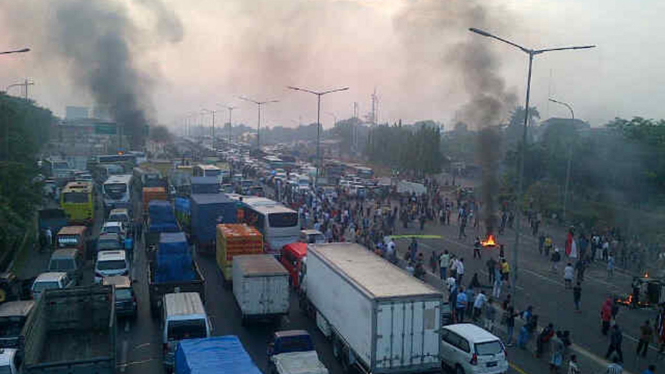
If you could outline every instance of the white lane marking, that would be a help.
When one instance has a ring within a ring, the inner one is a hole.
[[[129,331],[130,324],[129,321],[126,321],[124,328],[125,333],[128,333]]]
[[[122,365],[120,369],[121,372],[125,372],[127,364],[127,360],[128,344],[127,340],[123,340],[122,344],[121,353],[121,363]]]

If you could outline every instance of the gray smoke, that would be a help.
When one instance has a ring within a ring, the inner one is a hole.
[[[36,25],[42,33],[35,32],[31,43],[45,68],[58,61],[67,66],[71,83],[90,93],[96,105],[106,109],[123,130],[130,140],[130,146],[134,149],[141,147],[144,139],[144,126],[148,124],[152,103],[151,92],[156,78],[154,70],[149,73],[141,70],[137,65],[137,55],[146,53],[148,48],[155,45],[154,40],[165,40],[169,42],[179,42],[183,36],[183,28],[178,18],[159,0],[138,0],[147,13],[141,15],[154,17],[155,25],[154,30],[138,27],[129,15],[129,9],[121,2],[105,0],[68,0],[48,1],[26,0],[7,5],[5,10],[12,12],[12,17],[19,19],[43,18]]]
[[[501,136],[498,127],[485,127],[479,131],[478,138],[478,147],[479,151],[478,155],[482,170],[482,177],[481,196],[483,205],[482,210],[482,218],[485,224],[487,234],[493,234],[497,224],[496,195],[499,189],[498,169],[501,158]]]
[[[511,20],[503,24],[489,17],[480,1],[455,0],[439,1],[420,0],[411,2],[395,20],[395,27],[402,37],[402,41],[410,54],[415,75],[420,68],[430,74],[433,70],[431,64],[438,64],[439,74],[432,75],[431,79],[445,81],[441,77],[446,75],[455,77],[461,81],[469,99],[456,113],[457,121],[463,122],[480,131],[477,157],[482,167],[483,183],[481,190],[483,209],[483,217],[489,234],[494,230],[496,217],[495,204],[499,186],[498,175],[501,136],[495,127],[515,107],[517,98],[515,93],[507,88],[504,80],[499,73],[499,58],[492,49],[492,41],[475,35],[467,31],[470,26],[501,34]],[[504,20],[510,15],[505,12],[499,12]]]

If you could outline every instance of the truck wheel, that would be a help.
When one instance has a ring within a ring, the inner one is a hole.
[[[458,364],[457,366],[456,364],[455,370],[455,374],[465,374],[465,372],[463,368]]]

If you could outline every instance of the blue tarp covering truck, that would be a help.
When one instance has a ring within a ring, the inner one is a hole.
[[[244,348],[237,336],[222,336],[197,339],[189,339],[180,341],[175,356],[175,374],[235,374],[239,373],[246,374],[262,374]]]
[[[181,230],[175,217],[173,209],[170,202],[162,200],[151,200],[148,205],[148,220],[146,224],[145,237],[145,247],[148,251],[153,250],[153,247],[157,245],[159,240],[159,236],[161,233],[180,232]]]
[[[196,248],[197,253],[211,255],[216,252],[215,239],[216,241],[216,224],[236,223],[237,217],[237,207],[236,202],[230,199],[224,194],[194,194],[190,196],[191,208],[191,238]]]
[[[199,293],[201,300],[205,302],[204,279],[197,264],[192,258],[191,252],[184,233],[178,232],[176,233],[161,233],[158,246],[153,258],[148,263],[148,287],[152,317],[158,317],[161,310],[163,296],[168,293],[185,292],[195,292]]]

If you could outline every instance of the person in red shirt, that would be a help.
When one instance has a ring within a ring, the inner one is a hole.
[[[601,331],[603,335],[607,335],[610,326],[610,322],[612,317],[612,301],[609,296],[604,303],[601,309],[600,315],[602,324],[602,329]]]

